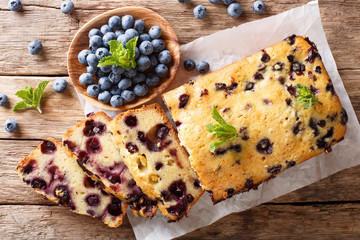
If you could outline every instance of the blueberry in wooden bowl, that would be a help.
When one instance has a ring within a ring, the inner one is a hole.
[[[68,54],[68,73],[78,93],[87,101],[93,105],[105,110],[122,111],[133,108],[146,103],[160,94],[168,87],[174,78],[179,66],[180,58],[180,46],[174,30],[164,18],[152,10],[140,7],[123,7],[106,12],[94,18],[84,25],[77,33],[71,43]]]

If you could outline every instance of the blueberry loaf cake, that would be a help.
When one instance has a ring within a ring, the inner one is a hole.
[[[100,220],[110,227],[117,227],[121,225],[127,209],[127,204],[101,190],[101,186],[88,177],[70,156],[67,155],[66,150],[60,143],[53,139],[46,139],[41,145],[28,156],[23,159],[17,167],[18,172],[25,182],[31,186],[34,190],[48,199],[56,203],[67,207],[69,210],[79,214],[91,216]]]
[[[111,130],[113,133],[115,143],[119,148],[124,160],[136,182],[141,188],[151,199],[159,201],[158,207],[163,214],[171,221],[177,221],[187,214],[190,209],[202,195],[203,191],[199,184],[198,177],[190,165],[186,151],[180,145],[175,130],[164,112],[158,104],[154,104],[135,110],[131,110],[120,114],[111,122]]]
[[[257,188],[260,183],[268,180],[286,169],[324,152],[329,152],[332,145],[342,140],[346,131],[347,115],[341,104],[322,62],[316,46],[306,38],[293,35],[283,41],[243,59],[164,94],[163,98],[169,109],[178,131],[181,143],[188,151],[191,164],[198,174],[202,187],[207,190],[214,204],[235,194]]]
[[[152,200],[146,196],[136,184],[122,158],[119,151],[115,146],[112,139],[112,134],[109,129],[109,124],[112,120],[103,112],[99,112],[89,116],[88,119],[82,121],[74,127],[66,132],[63,137],[63,145],[72,153],[76,155],[76,160],[80,167],[94,180],[100,182],[104,185],[104,190],[109,193],[114,195],[124,201],[129,203],[130,207],[136,216],[151,217],[155,215],[157,208],[157,202]]]

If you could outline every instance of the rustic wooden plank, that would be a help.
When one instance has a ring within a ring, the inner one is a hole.
[[[348,203],[350,204],[328,205],[307,205],[303,206],[289,205],[262,205],[240,213],[232,214],[222,219],[211,225],[187,234],[177,239],[271,239],[275,238],[280,239],[307,239],[310,235],[315,239],[334,239],[334,235],[338,239],[358,239],[360,232],[360,203]],[[135,239],[132,230],[127,220],[125,221],[124,225],[116,229],[111,229],[107,227],[100,222],[92,218],[71,213],[57,206],[35,206],[3,205],[0,208],[0,236],[6,237],[6,239],[32,239],[30,238],[62,239]]]
[[[155,0],[151,1],[141,0],[135,1],[129,0],[115,1],[117,0],[99,2],[95,0],[82,0],[76,1],[76,11],[70,16],[63,14],[59,9],[60,2],[52,1],[29,0],[24,3],[23,12],[10,12],[3,4],[0,9],[0,31],[4,33],[0,41],[0,62],[7,63],[0,65],[0,75],[66,75],[66,53],[73,37],[79,28],[92,18],[107,10],[131,5],[147,7],[156,11],[167,19],[174,28],[182,45],[199,37],[203,36],[250,21],[267,17],[306,3],[309,0],[293,1],[287,0],[267,1],[267,10],[265,14],[261,15],[254,14],[251,8],[253,1],[249,0],[241,1],[244,11],[242,16],[238,19],[234,19],[228,16],[224,4],[213,5],[203,0],[195,0],[188,4],[179,4],[176,0],[170,1]],[[360,50],[358,46],[360,39],[360,4],[355,4],[350,0],[335,1],[327,0],[321,0],[320,4],[322,19],[328,40],[338,65],[339,69],[360,69]],[[27,44],[34,39],[42,41],[44,48],[44,54],[37,56],[31,56],[27,51]],[[195,5],[200,3],[208,7],[208,16],[203,20],[198,20],[193,17],[192,9]]]
[[[0,204],[29,204],[34,205],[38,204],[53,205],[52,203],[36,193],[18,177],[16,170],[16,166],[24,156],[28,155],[31,152],[40,144],[40,141],[24,141],[0,140],[0,164]],[[354,191],[354,189],[360,189],[360,166],[344,170],[320,181],[271,201],[272,203],[307,202],[323,202],[346,201],[360,201],[360,191]]]

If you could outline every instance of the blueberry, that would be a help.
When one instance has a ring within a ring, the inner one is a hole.
[[[228,6],[229,5],[235,1],[233,0],[222,0],[224,4]]]
[[[126,102],[130,102],[134,100],[135,99],[135,95],[133,91],[128,90],[124,90],[123,92],[122,90],[121,96]]]
[[[209,0],[210,3],[215,4],[217,4],[221,1],[219,0]]]
[[[184,66],[185,70],[189,71],[193,71],[194,70],[196,66],[195,62],[191,59],[186,59],[184,62]]]
[[[133,69],[125,70],[124,75],[126,76],[124,77],[130,78],[134,77],[135,75],[136,77],[137,71],[134,67]]]
[[[96,49],[103,46],[103,41],[101,37],[97,35],[92,36],[89,40],[89,45],[91,49]]]
[[[208,72],[210,68],[209,64],[207,63],[209,62],[204,61],[200,61],[202,62],[198,63],[196,67],[197,67],[197,71],[202,74],[204,74]]]
[[[144,41],[151,41],[151,39],[150,35],[146,34],[148,33],[143,33],[141,34],[140,35],[138,41],[139,45],[140,44]]]
[[[21,2],[20,0],[11,0],[8,2],[8,6],[9,10],[14,11],[19,11],[21,8],[22,7]]]
[[[41,54],[42,50],[42,45],[39,41],[35,40],[33,40],[33,42],[32,40],[28,46],[28,49],[29,53],[33,55],[37,55]]]
[[[238,18],[241,14],[242,12],[242,8],[240,4],[238,3],[233,3],[229,5],[227,9],[228,15],[234,18]]]
[[[116,74],[112,72],[109,74],[109,78],[112,83],[116,84],[120,82],[121,78],[121,74]]]
[[[61,3],[61,11],[65,14],[71,14],[74,9],[74,5],[72,1],[65,1]]]
[[[121,27],[121,18],[118,16],[113,16],[109,19],[108,24],[108,25],[112,30],[113,28],[113,30],[118,28]]]
[[[129,36],[127,37],[131,39],[137,36],[139,36],[139,34],[134,28],[130,28],[125,31],[125,35]]]
[[[155,39],[151,42],[153,46],[154,51],[153,49],[153,51],[156,53],[158,53],[165,49],[165,42],[161,39]]]
[[[119,35],[117,38],[117,42],[118,41],[122,42],[124,46],[125,46],[128,41],[131,40],[130,36],[125,34],[121,34],[123,35]]]
[[[81,51],[80,51],[78,55],[78,61],[83,64],[87,65],[87,63],[86,59],[89,53],[90,54],[91,52],[89,50],[85,49]]]
[[[266,8],[266,7],[263,1],[255,1],[253,5],[253,10],[256,14],[260,14],[264,12]]]
[[[63,78],[59,78],[55,80],[53,84],[53,90],[58,93],[60,93],[64,92],[67,88],[68,84],[66,80]]]
[[[106,65],[101,67],[100,66],[100,70],[105,73],[109,73],[112,69],[112,65]]]
[[[91,75],[93,74],[88,73],[84,73],[80,75],[79,80],[82,85],[87,86],[91,84],[93,84],[94,80],[93,76]]]
[[[207,9],[203,6],[201,5],[196,6],[193,10],[193,13],[195,17],[195,18],[200,19],[206,18],[205,17],[207,14]]]
[[[113,65],[112,68],[112,72],[115,74],[121,75],[124,71],[124,68],[120,67],[122,66]]]
[[[126,30],[133,27],[134,23],[134,19],[133,16],[129,15],[125,15],[122,19],[122,26],[124,30]]]
[[[103,25],[100,29],[100,30],[102,33],[104,35],[109,32],[112,32],[112,29],[107,25]]]
[[[100,60],[105,56],[106,56],[110,55],[109,50],[107,48],[101,47],[97,49],[95,53],[96,56],[98,60]]]
[[[148,92],[148,87],[144,84],[138,84],[134,87],[134,91],[135,95],[140,96],[145,96]]]
[[[108,76],[108,73],[106,73],[102,71],[101,72],[101,68],[98,68],[98,69],[95,75],[96,75],[97,78],[102,78],[100,77]]]
[[[88,35],[89,39],[93,36],[95,35],[102,36],[102,32],[98,29],[94,29],[96,28],[90,30]]]
[[[145,81],[145,74],[141,72],[138,72],[137,75],[132,78],[132,80],[133,84],[137,84]]]
[[[137,63],[137,67],[140,72],[143,72],[147,70],[151,65],[151,63],[149,57],[142,55],[138,58]]]
[[[89,85],[87,88],[87,94],[92,97],[96,97],[98,96],[100,91],[100,87],[96,84],[91,84],[93,85]]]
[[[160,77],[168,77],[169,74],[169,70],[167,66],[163,64],[160,64],[156,66],[155,69],[155,73]]]
[[[98,101],[100,101],[100,102],[105,104],[109,103],[112,96],[110,92],[108,91],[104,91],[100,93],[99,93],[98,97]]]
[[[149,33],[149,34],[152,39],[156,39],[160,38],[160,37],[162,33],[161,28],[158,26],[154,26],[150,28]]]
[[[124,90],[130,88],[132,86],[132,82],[131,80],[127,78],[123,78],[118,84],[118,88],[121,90]]]
[[[149,73],[146,77],[146,85],[150,87],[155,87],[159,85],[160,81],[160,80],[159,76],[154,73]]]
[[[117,37],[125,33],[125,31],[123,30],[118,30],[114,33],[118,36]]]
[[[138,47],[135,47],[135,59],[139,59],[138,58],[140,54],[140,51]]]
[[[117,35],[113,32],[110,32],[106,33],[103,37],[103,43],[105,47],[109,47],[109,46],[108,42],[112,40],[116,40],[117,39]]]
[[[150,55],[149,58],[150,58],[151,66],[149,67],[154,68],[158,65],[158,60],[156,56],[152,55]]]
[[[113,83],[108,77],[101,77],[98,82],[99,85],[101,90],[108,90],[112,87]]]
[[[171,54],[169,50],[164,50],[160,52],[158,56],[159,62],[163,64],[168,64],[170,63],[172,58],[171,55]]]
[[[96,55],[92,53],[90,53],[87,57],[86,59],[89,66],[97,67],[96,66],[98,65],[98,61],[99,61]]]
[[[94,74],[95,74],[98,69],[97,67],[89,66],[87,66],[87,73]]]
[[[121,94],[121,90],[119,89],[117,85],[113,85],[115,86],[111,87],[110,92],[113,96],[116,95],[120,95]]]
[[[8,104],[8,98],[5,94],[1,93],[0,96],[0,106],[6,106],[4,105]]]
[[[153,46],[151,42],[149,41],[145,41],[141,43],[139,47],[139,49],[141,53],[141,54],[145,55],[149,55],[153,53]]]
[[[17,121],[13,119],[9,119],[5,121],[5,123],[4,127],[7,132],[12,133],[17,130],[18,125]]]
[[[139,19],[135,21],[134,25],[134,29],[140,34],[142,34],[145,30],[145,24],[143,20]]]
[[[114,108],[121,107],[123,104],[123,98],[119,95],[115,95],[111,97],[110,102],[111,106],[116,107]]]

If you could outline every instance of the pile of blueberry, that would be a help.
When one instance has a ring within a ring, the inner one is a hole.
[[[166,49],[165,42],[160,38],[163,30],[158,26],[152,26],[147,33],[144,21],[140,19],[135,20],[131,15],[120,16],[113,16],[108,20],[108,24],[103,26],[99,29],[92,29],[89,33],[89,49],[82,50],[78,55],[79,62],[87,66],[87,73],[83,73],[79,78],[80,83],[87,87],[87,92],[89,96],[96,98],[102,103],[109,104],[114,107],[119,107],[127,103],[134,101],[136,97],[142,97],[148,94],[150,88],[159,86],[162,78],[167,78],[169,75],[169,69],[168,65],[172,62],[172,57],[170,51]],[[128,41],[135,37],[138,37],[137,45],[135,53],[136,68],[126,70],[120,66],[112,65],[97,67],[99,61],[105,56],[111,55],[108,43],[111,40],[118,40],[125,46]]]

